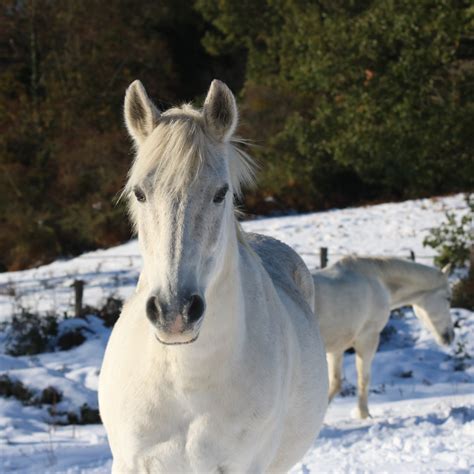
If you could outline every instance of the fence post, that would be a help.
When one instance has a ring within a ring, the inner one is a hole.
[[[84,281],[82,280],[75,280],[72,286],[74,287],[75,295],[75,317],[81,317],[82,315],[82,307],[83,297]]]
[[[328,248],[324,247],[321,247],[320,250],[320,266],[321,268],[325,268],[327,266],[328,262]]]
[[[410,259],[413,261],[415,261],[415,252],[412,250],[408,251],[410,252]]]

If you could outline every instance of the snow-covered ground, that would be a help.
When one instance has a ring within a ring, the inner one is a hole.
[[[356,400],[354,395],[355,371],[353,355],[346,355],[344,396],[337,397],[329,409],[322,432],[312,448],[291,473],[327,472],[474,472],[474,363],[466,354],[474,355],[474,314],[464,310],[453,309],[452,314],[457,326],[455,343],[448,349],[438,347],[410,310],[401,312],[390,320],[390,328],[375,358],[369,404],[373,418],[363,421],[353,419],[352,414]],[[67,413],[78,413],[84,404],[93,409],[97,408],[96,392],[100,364],[109,332],[97,317],[89,317],[87,342],[70,350],[44,353],[34,356],[13,357],[5,354],[5,333],[0,333],[0,373],[20,381],[33,393],[39,394],[45,387],[54,386],[63,394],[62,399],[53,405],[24,405],[15,399],[0,397],[0,472],[101,473],[110,471],[111,457],[102,425],[60,425]],[[443,222],[445,210],[461,214],[467,211],[462,195],[444,198],[415,201],[251,221],[244,224],[246,230],[275,236],[291,245],[302,254],[309,267],[319,266],[319,247],[328,247],[330,263],[349,253],[406,256],[413,250],[419,262],[431,264],[433,251],[421,246],[428,229]],[[136,242],[132,241],[124,245],[26,271],[0,274],[0,321],[8,321],[13,313],[24,307],[34,312],[72,315],[74,298],[71,284],[77,278],[85,281],[84,305],[100,307],[108,296],[126,298],[133,291],[141,263]],[[85,324],[69,318],[59,328]]]

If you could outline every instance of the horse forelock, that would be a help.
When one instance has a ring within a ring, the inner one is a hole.
[[[170,109],[161,115],[157,126],[147,140],[139,149],[129,174],[124,194],[129,194],[137,184],[148,178],[153,180],[155,185],[163,186],[170,193],[176,192],[188,186],[193,180],[198,178],[203,166],[207,165],[213,168],[219,165],[220,160],[227,159],[232,187],[235,194],[241,196],[243,186],[253,185],[255,164],[249,155],[238,147],[246,141],[234,137],[229,143],[216,143],[206,131],[204,120],[201,112],[187,103],[182,106]]]

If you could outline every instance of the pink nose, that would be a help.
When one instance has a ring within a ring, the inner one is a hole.
[[[181,314],[177,314],[175,318],[171,319],[171,323],[167,325],[167,331],[171,334],[176,334],[180,333],[184,331],[186,326],[182,315]]]

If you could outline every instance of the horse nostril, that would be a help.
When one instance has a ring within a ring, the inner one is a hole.
[[[153,324],[157,323],[160,315],[160,311],[159,307],[157,303],[156,297],[152,296],[147,300],[146,307],[146,313],[148,318]]]
[[[194,294],[196,295],[192,295],[188,303],[187,314],[186,316],[187,322],[192,323],[198,321],[202,316],[204,312],[205,306],[203,299],[198,295]]]

